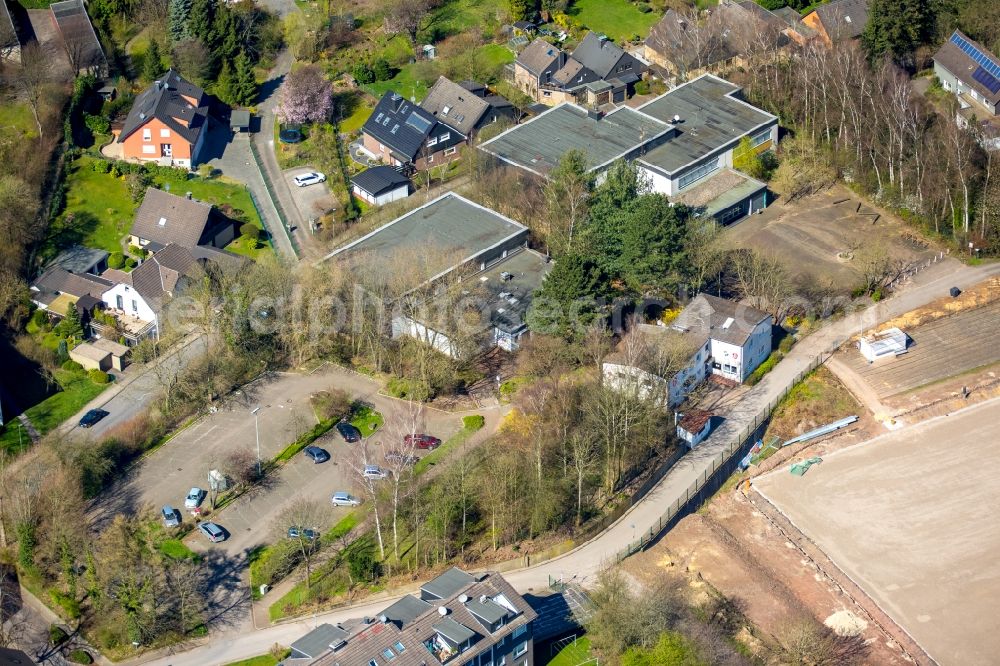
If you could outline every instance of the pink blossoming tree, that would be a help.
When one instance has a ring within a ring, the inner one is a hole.
[[[332,85],[325,77],[321,69],[315,65],[305,65],[294,69],[287,74],[281,87],[279,102],[276,113],[283,122],[292,123],[321,122],[328,119],[332,105]]]

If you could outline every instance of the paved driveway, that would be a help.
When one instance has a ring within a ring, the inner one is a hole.
[[[302,187],[297,186],[293,181],[296,176],[313,171],[312,167],[299,167],[284,171],[282,175],[291,196],[294,201],[302,220],[316,219],[333,210],[336,204],[336,199],[329,190],[329,180],[324,182]],[[333,174],[326,174],[328,180]]]

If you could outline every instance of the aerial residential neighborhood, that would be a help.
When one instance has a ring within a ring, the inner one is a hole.
[[[1000,179],[993,161],[1000,150],[1000,16],[991,2],[971,0],[162,0],[4,0],[0,13],[0,615],[0,663],[186,666],[995,665],[1000,643],[996,628],[1000,399]]]

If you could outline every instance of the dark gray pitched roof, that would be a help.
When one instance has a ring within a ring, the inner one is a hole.
[[[377,196],[396,189],[410,182],[408,178],[389,166],[382,165],[371,167],[351,178],[352,183],[373,196]]]
[[[466,606],[473,615],[490,625],[494,624],[507,617],[510,611],[488,598],[484,599],[480,598],[468,601]]]
[[[487,92],[487,86],[472,80],[464,80],[457,83],[464,89],[480,97],[484,97]]]
[[[137,97],[124,124],[118,141],[122,142],[154,117],[162,122],[192,145],[196,143],[201,132],[207,130],[208,108],[204,90],[184,79],[170,69],[160,80],[154,81],[152,85]]]
[[[556,61],[564,56],[559,48],[551,44],[540,38],[537,38],[521,51],[517,58],[518,63],[529,71],[537,76]]]
[[[691,301],[671,324],[670,328],[690,335],[700,343],[708,339],[712,339],[740,346],[744,344],[756,326],[770,318],[768,314],[755,308],[732,301],[705,294],[700,294]]]
[[[335,646],[340,644],[347,638],[348,634],[345,630],[333,625],[325,623],[318,626],[307,634],[294,642],[289,646],[292,652],[291,658],[317,658]]]
[[[58,266],[53,266],[47,270],[33,282],[32,287],[37,291],[44,293],[62,293],[80,298],[86,295],[90,295],[100,299],[104,292],[114,286],[114,283],[101,277],[86,273],[77,274],[69,272]]]
[[[835,42],[858,37],[863,31],[868,20],[868,0],[834,0],[816,7],[815,12],[831,40]]]
[[[424,612],[401,627],[393,622],[363,625],[347,639],[347,644],[335,652],[327,652],[310,666],[362,666],[374,659],[379,666],[388,663],[387,650],[392,654],[391,666],[438,666],[442,663],[434,653],[425,647],[424,642],[439,632],[451,643],[460,643],[471,638],[471,644],[460,656],[449,659],[447,663],[473,664],[481,654],[488,654],[490,647],[508,639],[514,632],[536,620],[537,614],[526,601],[496,572],[472,578],[472,582],[461,587],[445,600],[432,601]],[[469,607],[484,595],[497,605],[505,604],[510,606],[505,622],[491,631],[480,623],[470,611]],[[447,612],[441,615],[440,608],[446,608]]]
[[[83,0],[65,0],[50,5],[50,9],[57,26],[66,43],[71,45],[76,52],[79,67],[84,70],[93,67],[106,68],[107,64],[105,56],[99,40],[87,13]]]
[[[5,0],[0,1],[0,20],[4,25],[4,29],[10,30],[14,43],[5,46],[15,47],[15,43],[19,49],[20,42],[19,33],[8,8]]]
[[[411,595],[405,595],[380,613],[389,621],[395,623],[401,628],[421,615],[433,607],[428,603]]]
[[[383,96],[363,127],[363,131],[408,160],[415,159],[428,136],[433,132],[438,121],[432,114],[394,92],[390,91]]]
[[[623,49],[606,38],[590,31],[573,52],[572,57],[603,79],[607,79],[615,66],[625,53]]]
[[[1000,68],[1000,60],[980,44],[965,35],[960,30],[955,30],[951,37],[945,42],[934,56],[934,61],[952,74],[966,85],[976,91],[990,104],[1000,104],[1000,89],[993,81],[1000,81],[1000,77],[991,74],[978,62],[965,51],[955,43],[956,39],[964,41],[981,52],[986,57],[990,59],[992,64]],[[988,82],[990,86],[983,83]],[[989,76],[984,76],[984,72]]]
[[[130,273],[132,286],[154,310],[159,310],[165,300],[175,294],[183,284],[185,278],[197,278],[205,273],[187,248],[171,243],[145,261]]]
[[[163,245],[174,243],[188,247],[192,247],[198,245],[208,225],[212,206],[203,202],[178,196],[155,188],[149,188],[136,214],[131,230],[131,234],[140,238],[154,241]]]
[[[421,103],[421,108],[466,135],[470,133],[489,109],[489,104],[482,98],[470,92],[458,84],[441,75]]]
[[[421,587],[421,596],[425,599],[429,597],[439,599],[446,599],[477,580],[476,578],[454,566],[437,577],[428,582]]]

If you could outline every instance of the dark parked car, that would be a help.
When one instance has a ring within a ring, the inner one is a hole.
[[[91,409],[81,418],[78,425],[83,428],[89,428],[91,427],[104,418],[109,415],[109,412],[101,409]]]
[[[312,528],[303,528],[296,526],[289,527],[287,534],[289,538],[296,539],[302,537],[309,541],[313,541],[319,537],[319,531]]]
[[[226,532],[219,526],[212,522],[203,522],[198,525],[198,529],[213,543],[218,543],[224,541],[226,538]]]
[[[171,505],[166,505],[162,507],[161,512],[164,526],[169,528],[178,526],[181,521],[178,513]]]
[[[421,449],[434,449],[441,444],[441,439],[425,434],[409,434],[404,437],[404,444],[408,446],[412,444]]]
[[[418,457],[411,455],[406,455],[396,450],[390,450],[385,455],[385,459],[390,462],[402,463],[408,465],[414,465],[419,459]]]
[[[355,426],[345,421],[337,422],[336,429],[346,442],[351,443],[357,442],[361,440],[361,433]]]
[[[330,457],[329,453],[325,450],[316,446],[309,446],[304,449],[307,456],[311,457],[314,463],[322,463],[328,461]]]

